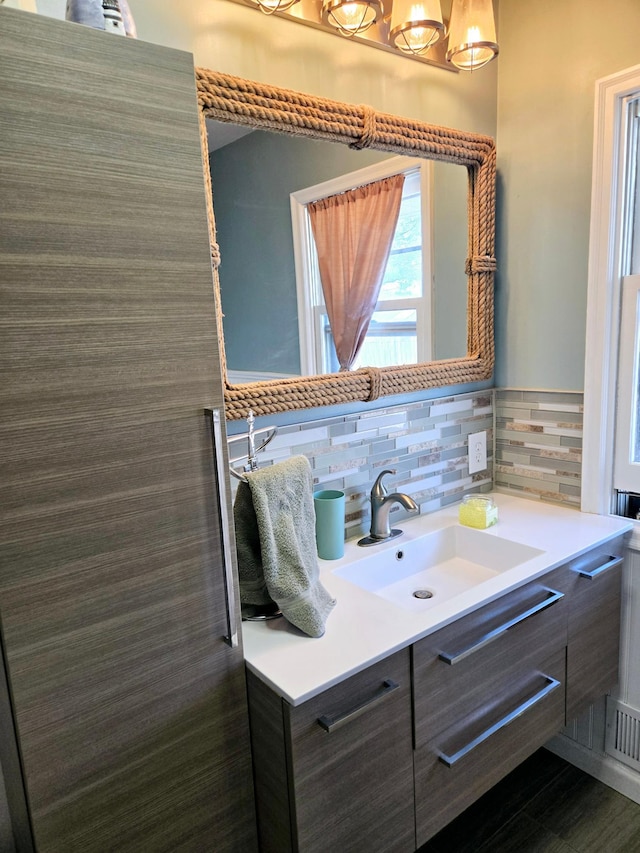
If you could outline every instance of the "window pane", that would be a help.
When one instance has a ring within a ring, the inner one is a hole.
[[[629,443],[631,456],[630,463],[635,464],[640,463],[640,345],[640,292],[637,292],[636,298],[635,337],[632,357],[634,362],[633,371],[634,380],[630,389],[633,398],[631,404],[631,408],[630,439]]]
[[[633,204],[631,228],[631,274],[640,274],[640,179],[639,175],[640,171],[640,146],[638,143],[638,127],[640,123],[640,119],[636,118],[635,122],[636,126],[635,165],[633,172],[633,178],[634,184],[631,189],[633,196]]]
[[[640,463],[640,363],[636,363],[636,372],[638,379],[635,390],[635,404],[634,408],[635,416],[635,437],[633,462]]]
[[[397,225],[378,300],[405,298],[419,298],[422,294],[422,238],[421,205],[419,178],[409,175],[406,179]]]
[[[614,487],[620,491],[640,492],[640,275],[623,277],[622,284],[621,317],[619,346],[618,385],[616,416],[616,432],[614,470]]]
[[[378,301],[406,298],[419,298],[422,294],[422,255],[421,246],[414,250],[390,255]]]
[[[628,220],[626,224],[629,255],[628,269],[625,274],[635,275],[640,273],[640,99],[636,99],[629,104],[629,118],[627,187],[628,199],[626,207]]]
[[[413,310],[401,311],[375,311],[367,335],[354,365],[353,369],[365,366],[383,367],[401,364],[415,364],[417,360],[417,341],[416,326],[417,312]]]

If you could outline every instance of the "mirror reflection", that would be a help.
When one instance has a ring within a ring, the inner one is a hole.
[[[337,372],[340,367],[320,278],[316,246],[308,207],[319,200],[347,195],[354,187],[376,187],[392,175],[403,175],[402,195],[378,297],[364,342],[348,369],[418,363],[465,356],[467,340],[467,279],[464,266],[467,253],[467,170],[463,165],[404,157],[372,150],[354,150],[342,144],[206,121],[218,243],[222,260],[219,271],[228,379],[235,383]],[[332,235],[326,246],[334,246],[339,238]]]

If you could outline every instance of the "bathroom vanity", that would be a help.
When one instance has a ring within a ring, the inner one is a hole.
[[[456,507],[403,523],[405,534],[372,556],[348,542],[343,560],[322,564],[322,581],[339,601],[321,640],[306,639],[282,622],[244,624],[260,840],[263,850],[320,851],[332,849],[379,851],[414,851],[617,682],[620,625],[621,579],[626,522],[497,494],[500,524],[486,531],[471,531],[458,525]],[[491,576],[467,574],[468,588],[448,591],[436,582],[430,599],[389,600],[389,588],[363,589],[356,567],[380,573],[385,553],[391,570],[429,550],[434,540],[447,542],[446,565],[454,575],[464,562],[486,564],[494,553],[498,570]]]

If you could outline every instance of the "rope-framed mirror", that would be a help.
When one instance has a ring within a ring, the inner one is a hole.
[[[494,363],[493,284],[495,265],[495,142],[489,137],[437,126],[376,111],[366,106],[352,105],[250,81],[198,67],[196,74],[213,263],[217,323],[223,374],[226,416],[229,420],[245,418],[250,410],[259,415],[345,403],[369,402],[386,396],[491,379]],[[206,119],[340,143],[355,148],[368,148],[413,157],[464,165],[468,175],[467,212],[467,339],[465,356],[383,368],[365,367],[353,371],[235,384],[228,381],[218,267],[220,262],[211,180],[207,162]]]

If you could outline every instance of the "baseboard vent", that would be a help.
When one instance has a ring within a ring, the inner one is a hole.
[[[640,711],[619,701],[607,698],[607,719],[605,751],[614,758],[640,772]]]

